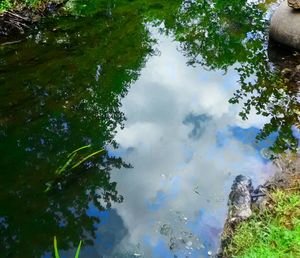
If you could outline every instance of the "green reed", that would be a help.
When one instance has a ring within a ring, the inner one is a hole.
[[[59,251],[58,253],[58,248],[56,236],[54,236],[54,250],[55,258],[60,258]],[[80,251],[82,243],[82,241],[80,241],[78,246],[77,249],[75,256],[75,258],[79,258]]]

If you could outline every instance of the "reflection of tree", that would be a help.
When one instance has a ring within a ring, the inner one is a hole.
[[[112,167],[123,165],[121,159],[112,159],[104,158],[100,168],[96,163],[88,164],[80,170],[76,170],[74,175],[64,182],[60,182],[63,187],[54,190],[48,194],[43,194],[44,186],[43,181],[45,177],[36,175],[41,171],[31,171],[32,175],[28,175],[28,171],[24,174],[19,174],[16,186],[9,184],[5,186],[10,189],[1,189],[1,218],[0,227],[2,255],[6,257],[40,257],[44,252],[52,249],[51,243],[54,235],[58,235],[60,239],[60,247],[66,249],[73,247],[79,239],[83,239],[86,245],[92,243],[95,233],[94,223],[98,222],[98,218],[86,214],[90,203],[97,207],[100,211],[109,208],[112,202],[121,202],[122,198],[117,192],[115,183],[111,182],[109,173]],[[5,183],[16,178],[10,177],[0,178],[6,180]],[[5,194],[2,190],[6,190]]]
[[[229,1],[213,0],[215,1],[187,1],[177,18],[175,23],[176,33],[176,37],[182,44],[182,49],[189,58],[191,64],[199,63],[211,69],[222,69],[226,70],[228,66],[232,65],[237,62],[244,62],[252,58],[253,51],[261,46],[254,39],[259,37],[263,29],[263,24],[261,20],[263,12],[252,4],[248,4],[247,0]],[[251,37],[253,40],[248,41]]]
[[[251,72],[251,67],[246,65],[239,69],[240,75],[240,80],[241,88],[235,93],[233,98],[230,99],[230,103],[236,103],[243,101],[244,105],[243,110],[239,113],[243,120],[246,120],[250,112],[251,108],[255,107],[256,113],[270,118],[269,122],[265,124],[263,128],[256,138],[259,140],[264,140],[272,134],[277,132],[276,140],[270,149],[276,153],[279,153],[289,149],[296,152],[298,145],[298,140],[293,136],[292,128],[298,121],[297,109],[299,109],[299,106],[295,92],[291,92],[289,88],[277,73],[269,69],[266,69],[268,66],[267,62],[257,64],[256,69],[262,69],[257,71],[255,81],[251,82],[247,81],[250,78],[246,76]],[[264,55],[263,60],[267,57]]]
[[[121,100],[126,94],[131,83],[136,80],[147,56],[152,53],[149,34],[141,20],[141,16],[131,14],[137,10],[127,10],[126,15],[119,15],[118,6],[114,5],[118,15],[114,15],[114,8],[110,16],[102,16],[90,18],[62,18],[50,24],[46,21],[42,24],[43,28],[32,34],[24,44],[2,49],[0,64],[1,100],[0,104],[1,116],[0,140],[1,163],[0,186],[0,244],[1,254],[5,257],[40,257],[44,252],[52,250],[52,240],[54,235],[58,236],[60,248],[67,249],[77,245],[80,239],[85,240],[84,245],[91,244],[95,235],[94,223],[99,219],[87,215],[90,203],[100,210],[108,209],[112,202],[121,202],[123,197],[118,194],[116,183],[110,180],[110,170],[127,165],[120,159],[107,156],[95,157],[73,171],[69,175],[59,179],[54,189],[47,194],[44,192],[47,182],[53,181],[55,169],[64,162],[68,153],[84,144],[91,144],[94,151],[108,144],[115,145],[113,138],[117,127],[121,127],[125,117],[120,110]]]
[[[263,8],[258,4],[244,0],[232,1],[213,0],[202,1],[198,0],[196,1],[186,1],[174,20],[172,25],[165,26],[167,31],[173,31],[177,40],[181,42],[181,48],[184,53],[189,59],[189,63],[193,65],[198,63],[210,69],[221,69],[226,71],[229,66],[239,63],[237,70],[239,72],[241,89],[237,90],[230,102],[231,103],[237,103],[242,102],[244,107],[240,114],[243,119],[247,119],[251,109],[254,108],[258,114],[261,114],[270,118],[270,122],[265,125],[261,132],[257,137],[258,140],[264,139],[273,133],[277,133],[277,139],[272,147],[272,151],[279,152],[289,149],[295,150],[297,146],[297,141],[292,133],[292,127],[298,120],[295,110],[299,106],[295,94],[291,93],[284,83],[280,76],[271,68],[266,51],[265,21]]]

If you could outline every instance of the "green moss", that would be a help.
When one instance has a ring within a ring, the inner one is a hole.
[[[259,257],[260,258],[300,257],[300,196],[299,191],[295,192],[277,190],[270,195],[266,210],[261,214],[257,212],[247,221],[241,223],[234,234],[230,244],[225,248],[224,252],[226,257],[253,258]]]

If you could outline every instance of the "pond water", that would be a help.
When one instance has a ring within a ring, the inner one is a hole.
[[[53,257],[53,236],[57,237],[61,257],[73,257],[79,241],[84,240],[80,257],[206,257],[217,251],[227,210],[226,203],[233,179],[240,174],[251,176],[255,185],[263,183],[276,169],[269,157],[288,149],[295,150],[298,146],[295,126],[298,117],[291,111],[298,104],[296,95],[288,89],[276,71],[276,67],[268,57],[266,34],[267,7],[250,1],[149,1],[92,1],[92,7],[80,6],[72,0],[72,11],[77,17],[54,17],[46,19],[19,44],[0,46],[0,141],[0,162],[0,257]],[[71,160],[69,153],[86,145]],[[94,154],[104,147],[105,152]]]

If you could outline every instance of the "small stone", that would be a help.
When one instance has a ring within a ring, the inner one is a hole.
[[[299,72],[300,72],[300,65],[297,65],[296,67],[296,71]]]
[[[288,0],[288,6],[294,9],[300,9],[300,0]]]
[[[208,255],[211,256],[212,256],[212,251],[208,251]]]

